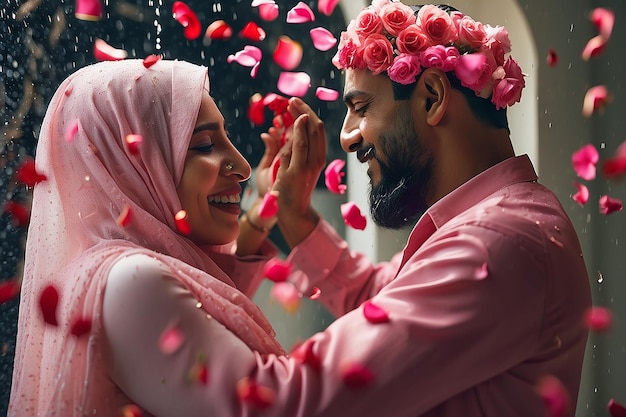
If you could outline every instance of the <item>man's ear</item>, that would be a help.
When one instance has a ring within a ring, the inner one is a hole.
[[[450,89],[452,88],[448,79],[444,72],[440,70],[432,68],[427,68],[422,74],[420,78],[420,90],[423,95],[423,104],[427,123],[432,126],[438,125],[441,121],[446,113],[450,98]]]

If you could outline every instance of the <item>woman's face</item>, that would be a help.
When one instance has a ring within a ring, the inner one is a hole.
[[[187,213],[191,231],[189,238],[198,245],[217,245],[229,243],[236,239],[239,231],[238,218],[240,211],[240,197],[241,189],[240,182],[247,180],[251,173],[251,167],[230,141],[225,130],[224,119],[210,95],[205,91],[185,160],[184,169],[177,191],[182,207]]]

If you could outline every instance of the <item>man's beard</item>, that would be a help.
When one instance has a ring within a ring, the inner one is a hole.
[[[383,151],[392,166],[386,165],[377,156],[375,157],[380,167],[380,180],[378,184],[371,186],[369,198],[371,217],[378,226],[391,229],[399,229],[412,224],[427,211],[426,195],[429,182],[432,172],[432,161],[429,157],[424,158],[424,151],[413,129],[412,124],[406,124],[407,120],[399,120],[400,126],[405,122],[399,132],[390,136],[381,136],[380,142],[385,147]],[[403,143],[408,146],[401,146]]]

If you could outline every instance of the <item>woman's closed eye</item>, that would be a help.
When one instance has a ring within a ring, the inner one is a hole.
[[[199,145],[192,147],[188,148],[191,150],[203,153],[207,153],[211,152],[214,148],[215,145],[212,143],[208,144],[205,144]]]

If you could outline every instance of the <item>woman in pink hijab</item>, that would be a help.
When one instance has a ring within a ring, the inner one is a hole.
[[[218,337],[220,332],[235,333],[229,350],[254,350],[262,354],[283,353],[267,320],[249,298],[260,282],[262,265],[276,251],[265,241],[268,220],[258,218],[242,221],[241,238],[245,238],[245,257],[236,257],[241,183],[250,177],[250,166],[226,136],[223,117],[209,95],[208,69],[183,62],[162,60],[147,68],[138,60],[99,63],[79,70],[63,82],[51,102],[44,120],[37,149],[36,170],[47,177],[34,187],[31,223],[28,235],[9,416],[118,416],[141,410],[142,415],[161,415],[161,409],[145,409],[141,394],[129,398],[134,379],[156,378],[163,389],[178,397],[179,416],[184,414],[185,395],[196,395],[213,376],[229,373],[215,365],[206,366],[198,339]],[[133,373],[131,357],[115,351],[116,341],[124,337],[126,323],[138,323],[145,329],[143,354],[168,368],[168,375]],[[204,311],[202,319],[220,322],[210,335],[192,331],[198,308]],[[122,308],[136,302],[154,304],[151,317],[134,316]],[[182,300],[196,310],[191,318],[171,300]],[[260,166],[266,167],[278,149],[269,146]],[[175,216],[184,209],[189,230],[183,230]],[[158,389],[145,395],[160,396]]]

